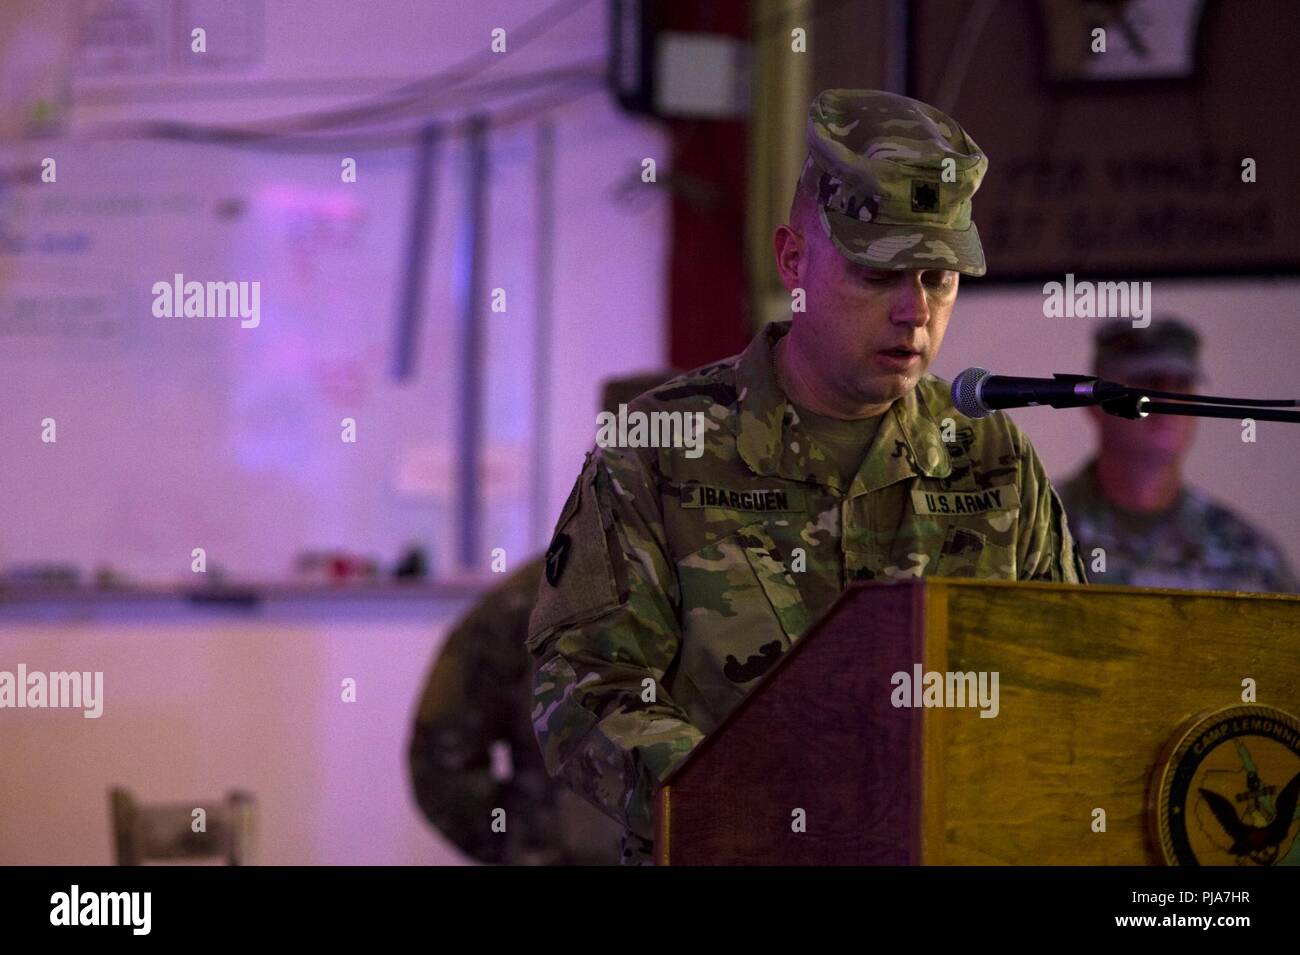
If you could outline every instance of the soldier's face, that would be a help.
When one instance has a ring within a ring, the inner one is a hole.
[[[1190,416],[1154,415],[1135,421],[1109,415],[1094,407],[1089,410],[1100,431],[1101,453],[1137,465],[1155,466],[1177,463],[1185,457],[1194,443],[1196,419]],[[1099,369],[1100,376],[1132,387],[1186,393],[1195,391],[1195,380],[1185,376],[1161,375],[1127,376],[1120,374],[1112,376]]]
[[[796,317],[795,327],[801,331],[801,349],[811,350],[829,385],[847,401],[864,404],[889,404],[913,388],[939,352],[958,292],[959,272],[942,269],[874,270],[851,262],[838,252],[821,230],[806,230],[805,239],[812,239],[805,284],[807,314]]]

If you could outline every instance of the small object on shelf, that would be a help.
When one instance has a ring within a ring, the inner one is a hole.
[[[10,568],[4,574],[5,583],[20,586],[75,588],[81,584],[81,577],[79,569],[72,564],[43,563],[40,564],[17,565]]]
[[[93,586],[100,590],[123,590],[129,588],[130,582],[124,575],[120,574],[107,564],[102,564],[96,567],[94,574]]]
[[[414,544],[408,547],[399,560],[394,571],[394,577],[398,580],[425,580],[428,576],[428,561],[424,550],[421,546]]]
[[[299,584],[332,585],[355,582],[371,582],[379,578],[379,564],[375,556],[361,555],[340,549],[321,551],[306,551],[300,554],[295,562],[295,578]]]

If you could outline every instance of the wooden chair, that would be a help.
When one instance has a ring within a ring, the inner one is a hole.
[[[255,802],[251,794],[231,790],[223,803],[208,803],[157,805],[140,805],[128,790],[116,786],[109,793],[117,865],[139,865],[149,860],[190,860],[218,857],[230,865],[246,865],[250,860]],[[194,831],[196,809],[204,810],[204,831]]]

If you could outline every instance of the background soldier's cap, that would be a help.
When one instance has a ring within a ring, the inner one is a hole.
[[[1156,317],[1146,328],[1133,327],[1130,320],[1115,320],[1102,325],[1095,334],[1094,373],[1107,378],[1147,378],[1155,376],[1184,377],[1196,382],[1203,377],[1199,359],[1200,340],[1196,330],[1175,317]]]
[[[971,199],[987,170],[987,158],[959,124],[936,108],[910,98],[881,91],[832,89],[819,93],[810,106],[807,130],[809,152],[801,174],[800,188],[814,198],[822,226],[839,251],[855,263],[878,269],[952,269],[977,277],[987,270],[979,236],[971,217]]]

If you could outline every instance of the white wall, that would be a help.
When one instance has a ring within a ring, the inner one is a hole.
[[[6,767],[0,793],[0,865],[107,865],[113,861],[108,791],[123,785],[143,804],[217,802],[235,787],[252,793],[257,802],[254,864],[304,865],[464,864],[467,860],[425,821],[412,795],[406,749],[426,670],[464,600],[353,601],[337,598],[273,604],[265,614],[196,609],[156,599],[140,605],[108,598],[95,606],[9,608],[0,615],[0,669],[13,673],[21,662],[31,672],[102,671],[104,712],[95,720],[69,709],[0,709],[0,766]],[[342,701],[343,679],[356,680],[356,702]]]
[[[549,444],[547,529],[561,507],[593,438],[601,383],[608,377],[662,367],[667,362],[666,285],[670,207],[665,190],[643,185],[632,202],[618,198],[618,190],[640,174],[642,158],[653,157],[667,169],[669,138],[660,124],[624,115],[604,92],[597,92],[557,111],[556,222],[553,366],[550,382],[552,422],[545,437]],[[492,0],[471,4],[450,0],[415,3],[383,0],[361,4],[284,0],[268,4],[264,62],[233,77],[269,81],[258,96],[203,93],[216,84],[199,76],[158,83],[98,78],[79,82],[78,125],[85,128],[109,120],[167,116],[205,122],[246,122],[293,111],[347,102],[447,68],[485,47],[493,27],[507,28],[507,52],[484,78],[600,60],[607,53],[607,3],[594,0],[530,44],[512,44],[510,30],[551,5],[543,0]],[[307,80],[329,95],[286,95]],[[531,243],[531,232],[519,238]]]

